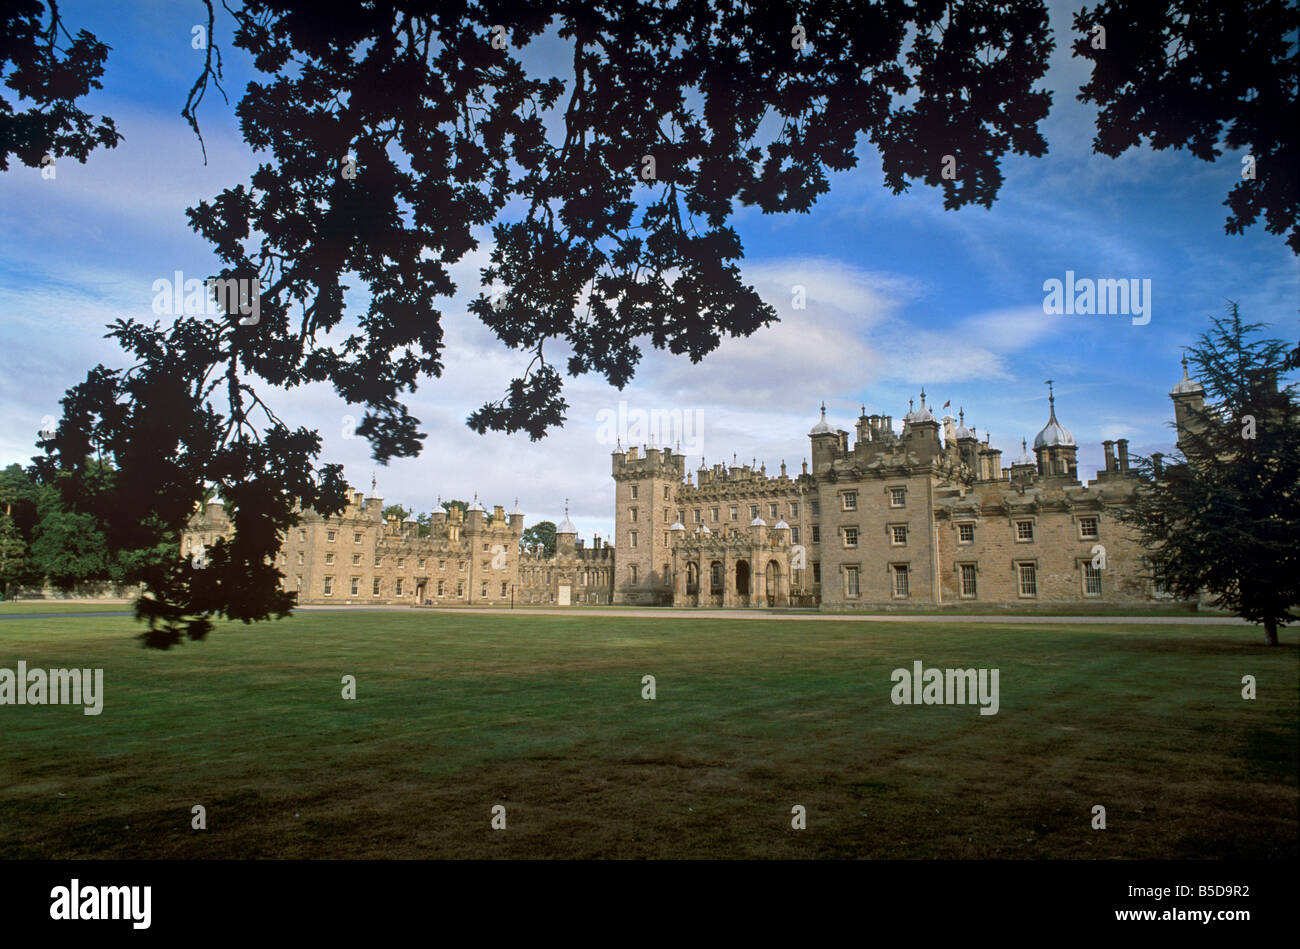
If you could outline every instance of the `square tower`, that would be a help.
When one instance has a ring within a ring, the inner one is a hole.
[[[612,475],[615,481],[614,604],[666,605],[671,602],[672,591],[670,526],[676,518],[677,493],[685,478],[685,457],[669,449],[649,448],[642,452],[634,446],[625,452],[612,452]]]

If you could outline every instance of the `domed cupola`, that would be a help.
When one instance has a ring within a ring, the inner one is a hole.
[[[958,441],[970,440],[971,441],[978,441],[975,433],[964,425],[964,408],[959,410],[959,424],[956,429],[955,436]]]
[[[920,394],[921,404],[920,409],[913,410],[913,401],[909,399],[909,411],[904,418],[904,423],[909,425],[927,422],[936,422],[935,418],[931,411],[926,407],[926,395],[923,388]]]
[[[1077,443],[1072,434],[1061,425],[1055,416],[1054,407],[1054,394],[1051,389],[1053,381],[1049,380],[1049,401],[1050,409],[1048,422],[1035,438],[1035,450],[1056,447],[1070,447],[1077,448]]]
[[[826,410],[824,402],[821,405],[821,417],[818,423],[817,422],[808,434],[813,435],[834,434],[834,431],[826,420]]]
[[[1188,370],[1188,363],[1185,353],[1182,359],[1182,378],[1174,386],[1170,393],[1171,396],[1186,395],[1203,395],[1204,389],[1200,382],[1189,377]]]

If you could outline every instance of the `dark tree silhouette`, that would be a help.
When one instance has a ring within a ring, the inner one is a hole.
[[[1094,151],[1114,157],[1146,140],[1155,149],[1185,148],[1204,161],[1216,160],[1224,148],[1249,149],[1251,178],[1237,175],[1225,203],[1231,210],[1224,229],[1230,234],[1240,233],[1263,216],[1267,232],[1286,235],[1288,245],[1300,254],[1300,7],[1292,0],[1240,0],[1229,5],[1213,0],[1172,0],[1160,4],[1144,0],[1109,0],[1076,13],[1074,54],[1092,61],[1093,73],[1078,98],[1099,105]]]
[[[468,419],[475,430],[526,431],[535,439],[563,421],[562,374],[598,373],[620,388],[630,379],[646,343],[699,361],[727,335],[747,336],[776,317],[738,272],[744,248],[729,221],[737,207],[755,206],[767,213],[806,212],[828,187],[828,172],[853,167],[864,135],[882,154],[886,187],[902,192],[914,178],[944,189],[946,206],[991,205],[1003,180],[998,163],[1010,152],[1040,155],[1050,95],[1037,87],[1052,47],[1043,4],[992,0],[955,4],[811,0],[754,5],[728,0],[677,3],[395,4],[339,12],[312,0],[247,0],[235,9],[234,45],[248,52],[264,78],[249,84],[237,108],[245,141],[267,157],[250,179],[189,210],[191,227],[210,241],[222,264],[218,278],[257,281],[257,318],[179,319],[167,325],[118,320],[109,332],[132,357],[130,370],[95,369],[63,399],[64,415],[36,467],[42,477],[78,480],[89,456],[111,457],[123,475],[108,489],[84,488],[82,503],[107,519],[109,545],[158,539],[182,527],[206,482],[217,483],[235,525],[234,539],[212,551],[206,568],[154,566],[143,577],[151,592],[137,607],[158,646],[206,635],[212,612],[254,621],[290,608],[272,557],[299,507],[335,514],[347,493],[338,465],[315,466],[320,436],[283,425],[257,385],[289,388],[323,380],[367,412],[358,429],[379,461],[418,454],[423,437],[400,397],[443,369],[444,343],[437,301],[455,290],[448,271],[490,231],[495,244],[473,310],[505,344],[532,358],[501,400],[483,406]],[[569,45],[571,64],[564,77],[536,71],[524,50],[548,29]],[[368,299],[364,313],[345,313],[348,280]],[[956,179],[942,176],[946,155],[956,161]]]
[[[96,146],[113,148],[121,138],[111,118],[101,115],[99,122],[76,106],[76,100],[99,88],[109,48],[84,29],[74,39],[64,27],[56,2],[43,3],[38,0],[8,0],[0,12],[0,77],[4,87],[15,92],[16,102],[0,94],[0,172],[8,169],[11,154],[27,166],[39,167],[47,155],[55,159],[69,155],[82,163]]]

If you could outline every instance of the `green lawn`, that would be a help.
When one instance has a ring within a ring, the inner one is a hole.
[[[209,640],[164,653],[139,649],[130,618],[0,619],[0,667],[103,667],[107,699],[98,718],[66,706],[0,706],[0,858],[400,857],[1075,858],[1296,857],[1300,787],[1300,656],[1295,629],[1282,631],[1283,646],[1269,650],[1254,627],[956,625],[487,615],[414,612],[304,613],[273,625],[220,627]],[[981,717],[976,706],[894,706],[890,671],[918,659],[928,666],[1000,668],[1000,714]],[[358,699],[342,700],[340,677],[357,676]],[[207,808],[208,830],[189,829],[194,804]],[[491,807],[507,807],[507,830],[490,829]],[[789,828],[794,804],[807,807],[807,830]],[[1094,804],[1107,808],[1107,830],[1089,828]],[[1256,701],[1240,698],[1245,673],[1259,681]],[[657,678],[657,700],[640,698],[645,674]]]

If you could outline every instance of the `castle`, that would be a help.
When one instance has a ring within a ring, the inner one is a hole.
[[[619,604],[706,607],[819,607],[823,609],[1017,607],[1045,604],[1135,605],[1164,597],[1150,582],[1148,554],[1116,518],[1134,492],[1126,439],[1102,442],[1106,468],[1085,484],[1078,479],[1076,440],[1058,419],[1049,382],[1049,418],[1032,443],[1004,468],[1000,451],[965,425],[965,416],[936,418],[923,390],[895,432],[892,416],[862,413],[850,433],[833,427],[824,413],[809,433],[811,459],[795,477],[752,465],[702,466],[688,478],[685,457],[667,448],[620,448],[611,454],[615,493],[615,538],[585,547],[567,513],[558,528],[555,554],[523,546],[524,513],[496,506],[490,517],[479,503],[434,514],[428,527],[382,516],[383,497],[354,492],[344,513],[328,519],[307,511],[280,548],[279,564],[286,586],[304,603],[447,605]],[[230,524],[219,501],[196,513],[183,539],[183,550],[193,550],[229,532]],[[1182,378],[1170,392],[1180,437],[1205,398],[1201,385],[1188,377],[1185,359]]]

